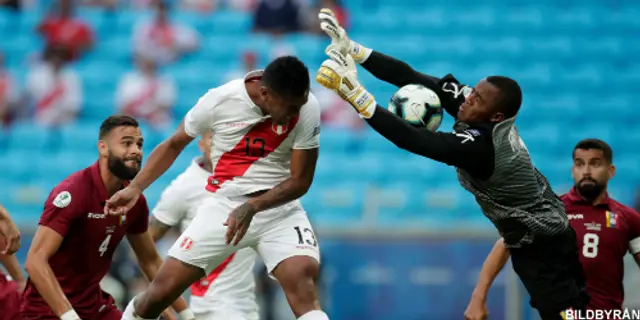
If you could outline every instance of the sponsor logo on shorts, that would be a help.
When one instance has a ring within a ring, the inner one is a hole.
[[[192,247],[194,243],[194,242],[191,238],[187,237],[184,237],[180,245],[180,248],[185,251],[189,251]]]

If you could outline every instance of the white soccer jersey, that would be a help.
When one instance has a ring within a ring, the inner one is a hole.
[[[245,248],[238,251],[214,270],[206,277],[191,286],[191,308],[197,315],[212,312],[231,312],[245,314],[244,319],[254,319],[258,313],[258,307],[255,296],[255,282],[253,270],[257,254],[252,248]],[[184,231],[196,215],[197,210],[204,198],[212,196],[205,188],[210,173],[202,168],[202,157],[195,159],[189,167],[180,175],[164,190],[158,203],[152,212],[155,218],[164,224],[171,226],[181,224],[180,229]],[[210,214],[227,214],[213,212]]]
[[[224,196],[237,196],[249,194],[258,191],[270,189],[290,176],[290,164],[292,149],[310,149],[319,147],[320,109],[317,99],[310,93],[306,104],[301,108],[299,116],[291,119],[287,125],[275,125],[269,116],[265,116],[259,107],[253,103],[246,91],[245,79],[259,77],[263,71],[254,71],[246,75],[244,79],[235,80],[207,92],[187,114],[185,118],[185,130],[188,135],[196,137],[208,131],[213,130],[213,139],[211,156],[214,170],[206,185],[208,190]]]

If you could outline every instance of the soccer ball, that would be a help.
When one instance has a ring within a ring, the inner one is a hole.
[[[388,110],[402,118],[412,125],[421,128],[425,127],[431,131],[436,131],[439,127],[442,121],[443,113],[440,100],[437,94],[432,90],[424,86],[417,84],[411,84],[401,87],[392,97],[388,106]]]

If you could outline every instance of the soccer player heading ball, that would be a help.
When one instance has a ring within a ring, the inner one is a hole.
[[[565,310],[570,308],[583,309],[588,302],[574,231],[569,224],[562,201],[554,194],[546,178],[533,166],[528,151],[520,137],[514,123],[521,104],[522,94],[519,85],[512,79],[501,76],[491,76],[481,80],[473,88],[459,83],[452,75],[438,78],[417,72],[405,63],[369,49],[349,39],[344,29],[340,27],[332,12],[323,8],[319,15],[321,27],[333,40],[326,50],[330,59],[323,61],[315,79],[322,85],[334,91],[353,106],[367,122],[379,133],[402,149],[456,167],[460,184],[474,195],[483,212],[494,224],[504,239],[504,245],[511,249],[513,266],[532,298],[531,304],[538,310],[544,320],[560,320]],[[376,103],[375,99],[358,81],[356,72],[351,60],[362,66],[379,79],[400,87],[410,84],[420,84],[437,92],[446,111],[457,120],[453,132],[447,133],[415,128]]]
[[[244,248],[251,248],[260,254],[271,276],[275,277],[283,288],[294,314],[301,320],[328,320],[328,316],[320,308],[316,286],[320,260],[318,242],[305,212],[298,199],[307,192],[312,182],[318,155],[320,127],[320,107],[314,95],[309,92],[310,80],[308,69],[298,58],[285,56],[274,60],[263,70],[255,70],[245,76],[210,90],[200,98],[173,135],[156,147],[149,157],[148,162],[128,187],[115,194],[106,204],[104,213],[122,215],[134,206],[142,191],[168,169],[185,146],[199,136],[212,131],[211,155],[212,173],[206,184],[207,195],[198,207],[195,217],[171,249],[157,276],[146,291],[135,297],[125,310],[123,320],[153,319],[193,283],[209,274],[236,252]]]

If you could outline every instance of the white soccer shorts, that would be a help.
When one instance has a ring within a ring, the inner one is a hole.
[[[244,196],[229,198],[213,194],[202,202],[193,221],[177,240],[169,251],[168,255],[183,262],[203,269],[207,275],[233,253],[242,248],[251,247],[260,255],[270,275],[280,262],[288,258],[296,256],[309,256],[320,262],[319,244],[312,227],[303,208],[298,200],[259,213],[254,217],[248,230],[238,246],[226,245],[225,238],[227,227],[223,225],[231,211],[245,202],[250,198]]]

